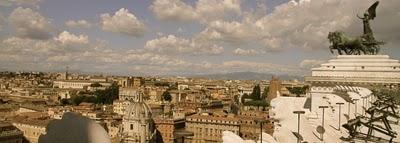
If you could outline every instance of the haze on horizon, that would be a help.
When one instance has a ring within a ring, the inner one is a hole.
[[[362,22],[355,16],[362,13],[376,0],[258,0],[254,1],[234,0],[126,0],[115,1],[105,0],[33,0],[1,0],[0,5],[0,71],[64,71],[67,65],[71,71],[124,74],[169,75],[194,74],[204,74],[249,71],[253,72],[283,74],[301,75],[309,73],[310,68],[319,64],[334,56],[329,53],[327,36],[328,32],[338,30],[347,32],[353,35],[360,35],[362,31]],[[377,18],[370,23],[377,39],[385,41],[381,54],[387,54],[396,59],[400,59],[400,0],[386,0],[380,2],[377,12]]]

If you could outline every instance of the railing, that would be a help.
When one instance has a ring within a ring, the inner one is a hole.
[[[316,76],[306,76],[305,79],[305,81],[310,82],[314,82],[318,81],[325,82],[327,81],[332,82],[359,82],[376,83],[396,83],[400,84],[400,78],[375,78],[367,77],[369,78],[359,77],[334,77]]]

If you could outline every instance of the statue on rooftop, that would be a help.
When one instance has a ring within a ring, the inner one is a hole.
[[[364,31],[363,35],[357,37],[353,37],[347,36],[344,32],[338,31],[333,32],[329,32],[328,37],[329,40],[331,44],[329,48],[330,48],[331,53],[334,53],[334,50],[337,50],[338,54],[340,55],[344,54],[349,55],[362,55],[360,54],[369,55],[374,55],[378,54],[380,49],[380,45],[384,45],[384,42],[375,40],[374,35],[373,37],[373,32],[370,26],[370,20],[373,20],[376,16],[376,9],[379,3],[379,0],[372,5],[368,8],[368,10],[364,13],[364,17],[361,17],[357,15],[357,17],[363,20],[363,27]]]

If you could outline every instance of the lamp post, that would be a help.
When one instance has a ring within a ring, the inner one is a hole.
[[[341,120],[341,106],[345,103],[340,102],[339,103],[335,103],[339,106],[339,118],[338,116],[339,120],[339,130],[340,132]]]
[[[360,99],[353,99],[355,107],[355,113],[354,114],[356,118],[357,115],[357,101]]]
[[[267,122],[268,121],[264,119],[260,119],[258,120],[254,120],[259,123],[260,123],[260,142],[262,143],[262,129],[263,123]]]
[[[347,100],[348,104],[348,113],[347,116],[348,114],[347,122],[350,118],[350,102],[348,101]]]
[[[365,109],[366,111],[365,102],[366,96],[364,96],[363,98],[362,96],[363,103],[362,107],[363,105],[363,109],[362,112],[363,110],[362,115],[365,115]]]
[[[298,115],[298,130],[297,134],[298,134],[297,138],[297,142],[300,143],[300,131],[299,133],[300,129],[300,114],[304,114],[306,112],[304,111],[293,111],[293,113]]]
[[[325,108],[328,108],[328,106],[319,106],[320,109],[321,107],[323,112],[322,121],[322,127],[324,131],[324,112]],[[323,141],[323,133],[321,133],[321,138]]]

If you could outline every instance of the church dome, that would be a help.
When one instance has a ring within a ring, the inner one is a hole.
[[[139,99],[139,102],[134,102],[129,105],[126,109],[126,112],[124,118],[129,119],[137,120],[142,119],[150,119],[152,115],[152,113],[150,107],[141,99]]]

